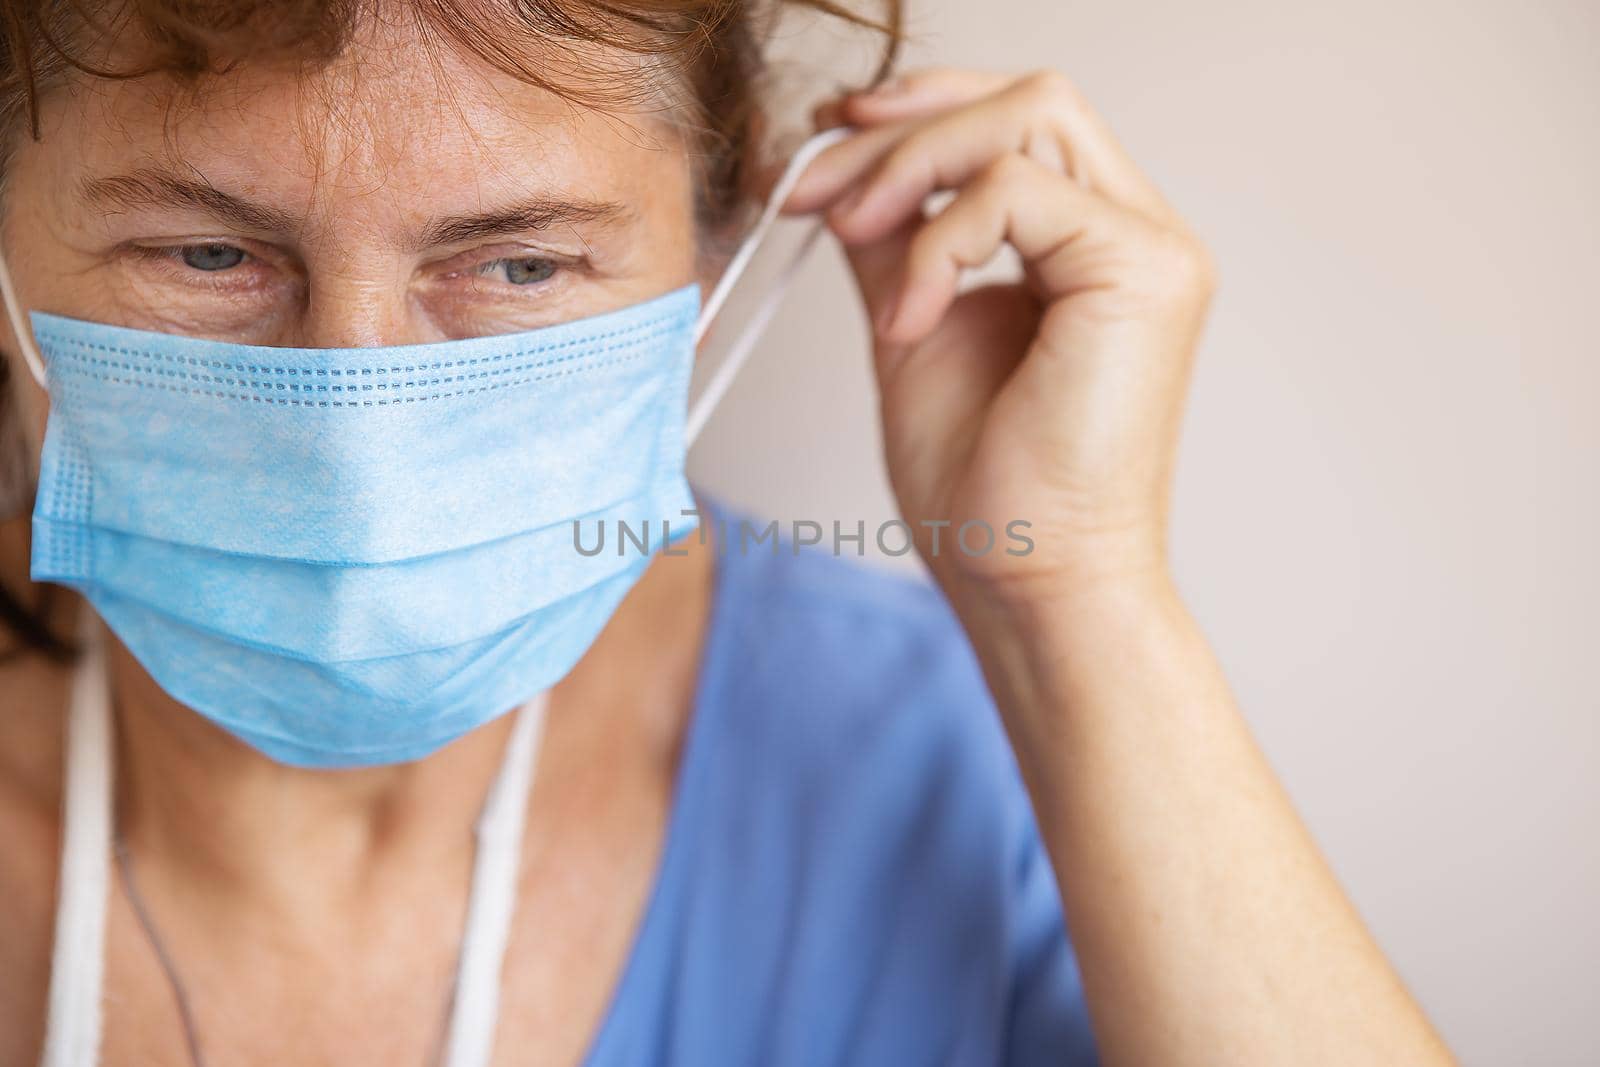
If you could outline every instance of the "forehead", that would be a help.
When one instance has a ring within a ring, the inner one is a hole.
[[[47,97],[43,111],[45,146],[55,146],[52,190],[65,191],[98,174],[147,166],[181,168],[272,201],[293,201],[308,218],[329,210],[387,206],[420,210],[534,187],[631,199],[660,188],[662,176],[688,168],[669,100],[673,89],[637,57],[601,47],[530,43],[527,63],[561,84],[627,86],[627,96],[612,95],[605,106],[524,82],[428,35],[416,26],[367,21],[339,57],[310,69],[287,62],[249,64],[184,85],[160,76],[124,81],[78,78]]]

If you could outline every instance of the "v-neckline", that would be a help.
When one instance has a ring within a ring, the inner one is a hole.
[[[721,705],[727,678],[722,666],[726,656],[725,645],[738,630],[736,622],[737,605],[731,590],[726,546],[719,540],[723,511],[699,497],[701,528],[707,530],[709,550],[713,553],[711,569],[711,602],[681,753],[674,776],[671,803],[657,867],[646,903],[637,923],[622,968],[598,1024],[579,1063],[583,1067],[599,1067],[616,1040],[617,1020],[630,998],[640,996],[642,959],[647,945],[656,938],[658,929],[668,922],[669,897],[693,851],[694,816],[703,788],[699,766],[709,757],[707,750],[714,742],[713,711]]]

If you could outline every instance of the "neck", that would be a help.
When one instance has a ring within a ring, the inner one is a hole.
[[[456,883],[470,864],[473,826],[507,746],[512,716],[503,716],[423,759],[399,765],[339,771],[310,770],[278,764],[166,695],[117,641],[108,648],[116,723],[119,831],[136,855],[234,908],[244,896],[280,918],[320,926],[331,912],[346,912],[371,900],[375,881],[396,877],[415,889],[419,871]],[[558,782],[601,772],[594,754],[626,745],[651,746],[652,760],[669,778],[692,694],[711,581],[711,552],[695,549],[688,558],[656,559],[576,669],[551,691],[537,778]]]
[[[288,916],[343,908],[363,896],[374,876],[391,863],[422,870],[455,870],[470,853],[472,825],[504,752],[511,716],[503,716],[426,758],[405,764],[334,772],[303,769],[274,762],[162,692],[120,643],[112,638],[109,658],[117,741],[118,828],[136,854],[218,899],[247,897]]]

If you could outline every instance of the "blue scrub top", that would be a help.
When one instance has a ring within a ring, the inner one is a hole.
[[[766,544],[738,548],[738,516],[716,509],[709,516],[729,531],[718,558],[710,626],[657,881],[611,1004],[586,1060],[589,1067],[764,1067],[982,1065],[1073,1067],[1097,1062],[1078,972],[1065,930],[1055,884],[1014,759],[967,641],[934,588],[819,551]]]

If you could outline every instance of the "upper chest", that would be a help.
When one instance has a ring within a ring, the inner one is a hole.
[[[140,920],[125,883],[115,875],[107,905],[102,1052],[104,1065],[190,1062],[181,1004],[186,1004],[207,1064],[440,1064],[465,914],[466,870],[447,893],[389,893],[325,938],[271,927],[246,908],[233,920],[190,906],[180,886],[135,868],[148,925]],[[670,805],[668,785],[623,766],[600,791],[578,780],[544,790],[545,814],[531,821],[503,972],[493,1065],[579,1065],[606,1015],[654,884]],[[0,1067],[37,1063],[44,1041],[59,856],[56,826],[0,817],[0,966],[0,1044]]]

